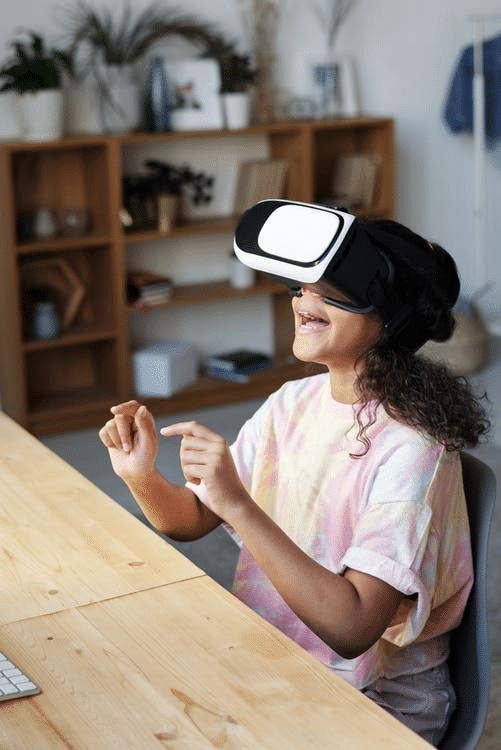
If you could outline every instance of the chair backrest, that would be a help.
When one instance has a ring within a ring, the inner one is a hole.
[[[451,633],[450,656],[448,662],[452,681],[457,697],[457,707],[452,717],[446,734],[439,746],[440,750],[474,750],[479,742],[485,723],[488,707],[490,675],[486,596],[486,581],[488,542],[489,532],[496,495],[496,480],[493,471],[479,459],[464,452],[461,456],[464,485],[469,517],[475,580],[461,624]]]

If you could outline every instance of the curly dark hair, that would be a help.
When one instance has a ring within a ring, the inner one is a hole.
[[[363,366],[358,369],[356,388],[360,398],[360,407],[357,412],[358,439],[366,449],[360,454],[353,454],[355,458],[365,455],[371,446],[367,431],[375,419],[375,413],[365,408],[371,402],[381,405],[392,418],[411,426],[420,428],[450,451],[456,451],[476,446],[491,426],[481,399],[476,397],[468,380],[464,377],[454,375],[445,365],[431,361],[406,346],[408,341],[423,343],[427,340],[446,341],[453,333],[455,322],[451,309],[459,291],[459,281],[455,264],[450,255],[439,245],[429,243],[421,237],[397,222],[386,220],[374,220],[363,223],[370,233],[371,225],[390,233],[396,234],[427,249],[443,264],[444,274],[439,284],[418,274],[393,254],[392,259],[395,266],[396,284],[405,290],[406,299],[412,306],[414,313],[409,328],[403,333],[403,340],[389,338],[385,331],[374,344],[360,356]]]

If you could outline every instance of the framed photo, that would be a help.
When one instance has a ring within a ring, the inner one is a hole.
[[[188,59],[190,60],[166,61],[165,67],[172,98],[171,123],[173,130],[219,129],[223,127],[224,121],[220,93],[220,71],[218,61],[211,59]]]
[[[318,117],[333,117],[340,116],[353,117],[359,115],[359,106],[354,67],[350,58],[343,56],[332,59],[329,63],[313,63],[313,91]]]

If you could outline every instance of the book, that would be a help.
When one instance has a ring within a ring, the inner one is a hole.
[[[218,368],[207,366],[206,370],[206,374],[210,377],[231,381],[236,382],[244,383],[250,381],[251,374],[235,371],[227,370],[223,368]]]
[[[169,277],[147,271],[138,270],[136,271],[129,271],[127,275],[127,294],[129,302],[135,302],[140,304],[153,305],[170,299],[172,295],[173,285]]]
[[[348,208],[367,207],[373,205],[378,176],[382,158],[376,153],[367,153],[365,154],[351,154],[338,157],[335,162],[331,186],[331,195],[328,201],[335,205],[342,205]]]
[[[244,374],[248,374],[258,369],[272,366],[273,358],[269,355],[262,353],[244,349],[239,349],[216,355],[209,356],[206,361],[207,367],[233,372],[239,372]]]
[[[259,159],[245,161],[241,163],[236,187],[234,203],[234,214],[239,215],[251,206],[264,199],[282,198],[284,195],[288,165],[287,161],[282,159]]]

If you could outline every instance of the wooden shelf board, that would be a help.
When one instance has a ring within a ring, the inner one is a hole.
[[[22,348],[26,353],[41,351],[45,351],[51,349],[56,349],[69,346],[112,340],[116,338],[117,334],[115,330],[109,327],[99,327],[95,325],[83,325],[75,326],[55,339],[45,340],[35,340],[25,341]]]
[[[159,415],[191,410],[214,405],[220,405],[258,398],[265,397],[281,386],[286,381],[302,378],[320,370],[295,360],[292,356],[278,362],[274,367],[254,374],[247,383],[239,383],[202,375],[194,384],[176,393],[172,397],[164,399],[156,398],[138,399],[145,403],[154,414]]]
[[[139,306],[135,304],[128,307],[131,312],[139,312],[159,307],[166,308],[229,299],[234,299],[262,294],[274,294],[287,293],[286,287],[270,278],[260,277],[254,286],[244,289],[235,288],[227,281],[218,281],[176,286],[173,291],[173,296],[168,301],[152,305]]]
[[[37,241],[17,245],[17,251],[18,255],[32,254],[67,251],[84,248],[100,247],[111,243],[111,236],[107,234],[87,234],[75,237],[71,236],[64,237],[62,236],[57,236],[49,240]]]
[[[95,386],[91,388],[78,388],[61,391],[34,399],[27,415],[27,421],[31,424],[41,420],[57,419],[62,416],[71,415],[87,412],[90,408],[94,409],[109,408],[110,404],[116,403],[116,397],[111,389],[100,386]]]
[[[348,129],[374,127],[379,124],[384,125],[388,123],[388,117],[338,117],[333,119],[319,120],[286,120],[265,124],[255,124],[245,128],[231,129],[224,128],[208,130],[178,131],[157,134],[141,132],[116,136],[122,145],[174,140],[202,139],[228,137],[240,137],[244,135],[264,134],[262,135],[287,134],[299,132],[304,128],[310,129],[313,125],[316,130]]]
[[[124,241],[128,243],[139,242],[152,241],[160,239],[216,233],[232,233],[235,227],[236,217],[224,217],[216,217],[197,220],[193,220],[179,221],[169,232],[160,232],[156,228],[124,232]]]

